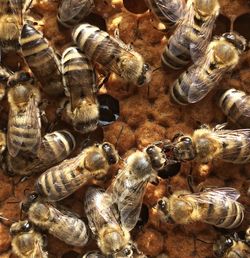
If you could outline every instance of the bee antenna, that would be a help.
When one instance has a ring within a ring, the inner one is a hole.
[[[208,244],[215,244],[213,242],[209,242],[198,238],[195,239],[203,243]]]
[[[117,139],[115,145],[115,149],[116,149],[121,135],[123,131],[124,127],[124,125],[122,125],[119,133],[117,137]]]
[[[158,67],[152,70],[152,73],[156,72],[158,70],[162,69],[161,65],[160,67]]]

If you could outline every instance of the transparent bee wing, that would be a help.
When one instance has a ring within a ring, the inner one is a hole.
[[[246,96],[245,98],[237,102],[235,102],[236,107],[239,109],[242,116],[250,117],[250,96]]]
[[[70,20],[76,16],[83,10],[85,10],[85,16],[83,12],[82,16],[83,18],[89,14],[91,9],[94,7],[93,0],[62,0],[59,9],[60,20],[65,21]]]
[[[38,258],[46,258],[48,257],[48,253],[47,252],[43,250],[43,243],[37,239],[35,241],[35,245],[33,253],[31,257]]]
[[[20,19],[19,24],[22,24],[23,22],[23,18],[25,14],[28,10],[32,4],[33,0],[9,0],[12,10],[19,18]]]
[[[182,0],[154,0],[156,5],[163,15],[165,17],[169,20],[175,23],[182,15],[183,14],[184,4]]]
[[[41,140],[41,129],[40,112],[38,107],[36,106],[38,105],[34,97],[35,96],[31,97],[25,109],[21,114],[17,113],[10,109],[9,114],[8,126],[7,141],[8,147],[8,151],[12,157],[15,157],[23,147],[24,139],[27,137],[25,136],[30,134],[32,135],[36,134],[36,138],[33,138],[33,143],[28,150],[35,154],[36,154],[39,148],[40,148]],[[23,135],[18,139],[20,140],[17,145],[15,141],[15,140],[11,133],[9,133],[13,130],[11,129],[16,127],[16,125],[22,125],[24,130]]]
[[[93,187],[89,187],[85,195],[85,203],[84,201],[85,212],[87,216],[90,228],[94,234],[97,234],[100,229],[106,224],[111,224],[115,225],[115,224],[119,225],[120,223],[118,221],[119,216],[116,208],[110,195],[102,189],[100,188]]]
[[[120,171],[109,188],[107,190],[111,195],[113,202],[117,203],[118,210],[120,214],[120,218],[122,226],[126,228],[128,231],[132,230],[135,226],[137,222],[139,217],[144,196],[147,184],[150,178],[151,177],[147,177],[142,179],[137,178],[133,178],[133,173],[126,169]]]
[[[190,84],[188,95],[188,102],[191,103],[195,103],[199,101],[205,97],[216,85],[216,83],[220,80],[227,70],[227,68],[218,67],[212,70],[210,74],[208,75],[206,71],[208,71],[211,65],[211,55],[212,57],[214,51],[210,50],[204,55],[206,56],[201,57],[195,64],[188,69],[188,73],[187,74]]]

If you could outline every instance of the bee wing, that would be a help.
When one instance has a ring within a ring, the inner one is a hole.
[[[250,117],[250,96],[246,96],[244,99],[237,102],[235,102],[236,107],[239,109],[242,116]]]
[[[215,69],[208,75],[206,71],[208,70],[211,64],[210,62],[210,58],[212,54],[213,50],[209,50],[206,55],[202,57],[192,66],[188,69],[188,76],[190,84],[189,85],[188,98],[188,102],[191,103],[195,103],[199,101],[207,95],[213,88],[216,84],[222,77],[226,71],[228,69],[226,68],[218,67]]]
[[[23,22],[23,18],[25,13],[27,12],[31,5],[33,1],[34,0],[9,0],[11,7],[12,10],[19,18],[20,19],[19,24],[22,24]]]
[[[19,152],[22,147],[25,137],[26,139],[25,135],[29,135],[29,134],[33,135],[36,134],[36,138],[37,139],[33,138],[34,141],[30,148],[30,152],[37,153],[41,143],[41,126],[40,115],[39,110],[37,106],[37,103],[34,97],[31,97],[24,111],[23,111],[21,116],[15,112],[11,111],[10,109],[8,124],[7,142],[8,144],[8,151],[12,157],[15,157]],[[19,137],[20,142],[16,143],[14,138],[10,132],[12,131],[11,128],[15,128],[16,126],[17,125],[23,125],[22,129],[26,130],[25,131],[21,137]]]
[[[119,216],[116,207],[113,202],[111,196],[106,192],[103,189],[94,187],[89,187],[85,195],[85,200],[84,205],[86,214],[88,219],[89,225],[93,233],[95,234],[106,224],[119,224],[118,220]]]
[[[47,257],[48,253],[43,250],[43,243],[42,243],[38,240],[36,240],[35,243],[34,251],[33,252],[31,258],[43,258]]]
[[[117,205],[120,216],[121,223],[124,227],[130,231],[134,228],[138,220],[140,213],[144,195],[149,178],[140,180],[133,178],[133,174],[132,176],[129,170],[123,169],[125,170],[121,170],[111,185],[107,190],[111,195],[112,199]]]
[[[176,22],[180,17],[183,11],[182,9],[184,8],[183,3],[181,0],[173,1],[167,1],[159,0],[155,0],[155,3],[163,15],[164,16],[169,20],[173,22]]]
[[[236,130],[215,130],[213,133],[213,138],[218,140],[216,141],[221,142],[225,144],[232,142],[232,147],[229,143],[228,146],[225,146],[225,152],[224,150],[218,158],[223,159],[231,159],[234,154],[238,156],[242,149],[243,150],[247,150],[247,153],[243,154],[242,153],[242,158],[244,158],[244,154],[247,158],[249,156],[250,142],[250,129],[240,129]],[[245,140],[242,140],[244,136]],[[239,143],[241,144],[237,144],[237,142]]]

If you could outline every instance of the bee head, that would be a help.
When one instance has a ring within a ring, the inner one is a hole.
[[[31,224],[28,220],[23,220],[25,221],[20,221],[12,224],[10,230],[10,234],[13,236],[23,232],[28,232],[32,229],[32,225]]]
[[[38,198],[38,194],[35,192],[34,192],[30,194],[29,195],[27,198],[26,202],[22,203],[21,209],[23,210],[21,211],[28,212],[29,209],[31,205],[35,202],[36,202],[37,198]]]
[[[110,165],[115,164],[118,162],[119,158],[118,154],[113,145],[109,143],[106,142],[102,144],[102,149],[108,162]]]
[[[180,138],[177,143],[175,143],[173,150],[174,156],[176,159],[180,161],[185,160],[193,160],[195,157],[195,149],[193,143],[192,138],[187,136],[184,136]]]
[[[7,83],[9,87],[10,86],[12,87],[18,84],[20,84],[28,82],[33,83],[33,79],[28,72],[20,71],[15,73],[11,76],[10,77]]]
[[[195,0],[194,2],[193,0],[194,9],[198,14],[204,17],[204,16],[208,16],[212,15],[217,11],[219,11],[219,5],[217,0],[213,0],[209,1],[205,0]]]
[[[234,239],[231,238],[233,237],[226,236],[222,236],[218,241],[217,240],[213,246],[213,251],[216,257],[223,257],[227,251],[234,243]]]
[[[142,70],[140,76],[138,77],[137,84],[139,86],[143,86],[143,85],[148,83],[151,79],[151,70],[149,64],[144,63],[142,67]]]
[[[224,33],[222,36],[224,39],[232,44],[237,48],[239,52],[243,52],[246,48],[247,43],[245,38],[237,33],[235,32],[230,32],[228,33]]]
[[[158,147],[154,145],[151,145],[146,148],[146,152],[148,155],[151,161],[152,167],[157,170],[161,169],[165,164],[166,159],[164,154],[162,152],[161,148]]]

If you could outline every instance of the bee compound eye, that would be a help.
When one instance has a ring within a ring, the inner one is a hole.
[[[132,254],[133,253],[131,249],[127,248],[125,248],[124,251],[124,255],[128,257],[130,257]]]
[[[154,146],[151,146],[146,149],[147,154],[152,154],[154,151]]]
[[[163,210],[164,210],[166,206],[166,202],[164,200],[160,199],[157,203],[160,209]]]
[[[143,69],[146,73],[150,68],[149,64],[145,63],[143,66]]]
[[[231,247],[233,244],[233,240],[231,238],[227,238],[229,239],[226,239],[225,244],[227,247]]]
[[[32,226],[31,225],[29,222],[26,222],[23,226],[23,230],[26,231],[26,232],[30,230]]]

